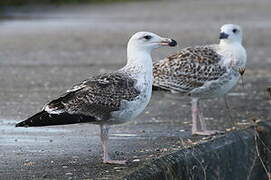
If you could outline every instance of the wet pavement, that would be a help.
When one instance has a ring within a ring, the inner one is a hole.
[[[5,10],[5,17],[0,22],[0,168],[0,179],[40,179],[44,178],[69,179],[87,179],[91,178],[106,179],[115,179],[135,170],[145,162],[178,149],[194,141],[198,142],[201,138],[191,137],[191,127],[190,102],[189,98],[158,92],[154,92],[151,102],[144,113],[136,119],[126,124],[112,127],[110,135],[110,149],[114,158],[131,160],[127,166],[105,165],[101,163],[101,149],[98,135],[99,129],[96,125],[86,124],[36,128],[14,128],[15,123],[20,121],[40,110],[42,106],[52,98],[56,97],[77,82],[82,80],[91,75],[115,70],[123,66],[126,60],[126,44],[130,36],[136,31],[145,30],[153,32],[176,39],[180,46],[174,49],[166,48],[155,50],[152,59],[157,60],[183,47],[217,42],[219,27],[225,23],[238,23],[244,28],[244,44],[248,52],[248,66],[243,81],[244,86],[240,83],[229,95],[228,100],[231,106],[231,119],[222,99],[206,100],[202,104],[209,127],[213,129],[230,130],[234,127],[239,128],[247,127],[251,122],[251,118],[271,120],[270,99],[266,90],[271,84],[271,44],[270,37],[271,33],[270,12],[271,4],[270,0],[251,1],[243,0],[217,1],[205,0],[203,1],[159,1],[124,3],[58,7],[22,7],[18,9],[12,8]]]

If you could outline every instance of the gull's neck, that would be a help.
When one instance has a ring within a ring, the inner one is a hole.
[[[223,64],[229,66],[237,66],[239,69],[239,65],[241,67],[244,67],[246,63],[246,51],[242,45],[240,41],[232,42],[232,41],[230,42],[222,40],[221,40],[218,46],[219,48],[219,54],[220,54],[228,58],[223,58]]]
[[[127,48],[127,64],[143,64],[147,65],[148,63],[148,62],[145,61],[149,61],[149,65],[150,64],[152,64],[151,51],[151,50],[133,45],[129,44]]]
[[[123,68],[126,69],[132,70],[135,72],[132,72],[141,76],[148,76],[145,78],[152,79],[152,65],[151,50],[145,49],[130,45],[127,49],[127,63],[125,67]]]
[[[238,47],[242,47],[242,43],[238,41],[229,41],[221,40],[219,43],[219,47],[225,49]]]

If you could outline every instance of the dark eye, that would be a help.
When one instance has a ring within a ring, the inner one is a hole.
[[[237,29],[233,29],[232,32],[235,33],[238,31]]]
[[[144,39],[149,40],[153,37],[149,35],[146,35],[145,34]]]

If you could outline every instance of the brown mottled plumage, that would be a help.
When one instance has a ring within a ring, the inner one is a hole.
[[[135,88],[136,80],[131,78],[125,73],[116,72],[100,75],[86,80],[81,83],[74,86],[64,94],[58,98],[46,104],[41,112],[16,125],[18,126],[33,126],[56,125],[91,122],[94,123],[100,123],[100,121],[107,121],[111,119],[112,112],[120,110],[121,102],[125,100],[130,101],[134,100],[141,92]]]
[[[213,46],[199,46],[194,48],[190,47],[183,49],[178,53],[168,57],[155,63],[154,62],[153,72],[154,78],[153,85],[163,89],[170,90],[174,90],[179,91],[183,93],[188,93],[192,90],[199,87],[203,86],[205,82],[209,81],[216,80],[222,76],[226,72],[226,68],[219,64],[221,57],[220,55],[216,53]]]
[[[90,79],[86,80],[80,84],[76,85],[64,95],[57,99],[52,101],[45,106],[54,111],[63,111],[67,112],[71,114],[80,114],[93,117],[97,120],[106,120],[110,119],[110,112],[119,110],[121,102],[124,100],[131,101],[138,96],[140,92],[134,87],[135,83],[135,79],[133,79],[122,73],[116,72],[114,73],[110,73],[97,76]]]

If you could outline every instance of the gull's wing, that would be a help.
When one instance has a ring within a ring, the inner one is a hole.
[[[84,81],[81,83],[76,85],[65,93],[64,95],[50,102],[44,106],[43,111],[18,124],[17,126],[41,126],[48,125],[69,124],[82,122],[105,121],[109,119],[112,111],[118,111],[123,100],[131,101],[138,96],[140,92],[135,87],[135,80],[129,77],[128,75],[117,72],[113,73],[110,73],[97,76]]]
[[[222,57],[216,52],[214,47],[210,46],[200,46],[192,48],[191,47],[183,49],[178,53],[161,60],[154,64],[153,71],[154,78],[153,85],[160,88],[168,90],[172,90],[184,93],[188,93],[194,89],[202,86],[206,83],[218,79],[226,73],[226,68],[220,64],[221,59]]]

